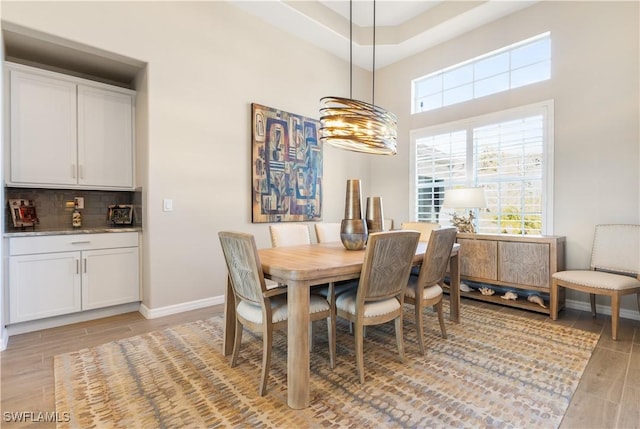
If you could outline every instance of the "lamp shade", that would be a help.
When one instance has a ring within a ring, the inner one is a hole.
[[[443,207],[448,208],[460,209],[483,208],[487,207],[484,189],[480,187],[469,187],[465,188],[461,188],[446,190]]]

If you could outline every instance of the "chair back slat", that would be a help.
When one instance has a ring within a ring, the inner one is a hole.
[[[419,274],[418,284],[425,288],[435,285],[444,277],[456,237],[457,233],[457,229],[453,227],[436,229],[431,232],[427,248]]]
[[[273,247],[293,246],[311,244],[311,240],[309,231],[309,227],[305,224],[293,224],[289,223],[287,224],[279,224],[269,225],[269,228],[272,246]]]
[[[624,224],[605,224],[596,226],[591,258],[591,269],[610,271],[638,275],[640,272],[640,225]]]
[[[404,294],[420,235],[417,231],[396,231],[374,233],[369,235],[358,290],[358,302],[380,300]]]
[[[222,231],[218,233],[221,244],[232,286],[235,295],[241,299],[253,302],[261,305],[264,301],[263,295],[266,290],[264,277],[257,249],[253,235],[244,233]]]

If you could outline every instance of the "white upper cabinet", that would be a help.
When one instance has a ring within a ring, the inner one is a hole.
[[[85,189],[134,189],[134,133],[133,114],[135,91],[24,66],[7,63],[10,92],[9,105],[9,148],[6,181],[8,185],[21,186],[80,188]]]
[[[133,187],[133,148],[132,99],[130,95],[102,89],[84,86],[78,86],[78,159],[79,168],[78,175],[80,184],[85,185],[126,187]]]
[[[10,105],[10,182],[19,183],[77,185],[76,170],[77,157],[76,120],[76,84],[18,71],[11,71]]]

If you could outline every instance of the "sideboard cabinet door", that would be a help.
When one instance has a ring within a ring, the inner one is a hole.
[[[491,280],[497,280],[498,276],[497,271],[497,242],[471,239],[458,239],[457,242],[461,244],[460,253],[460,275],[472,278],[479,278]]]
[[[549,288],[550,286],[549,282],[550,276],[549,268],[550,254],[550,246],[545,243],[498,242],[500,259],[498,264],[499,270],[498,277],[500,281],[508,283]]]

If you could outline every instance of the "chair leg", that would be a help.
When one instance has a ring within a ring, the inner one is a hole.
[[[425,355],[426,351],[424,343],[424,333],[422,303],[418,300],[414,303],[415,317],[416,329],[418,341],[420,348],[422,354]]]
[[[334,314],[332,308],[332,313],[329,318],[327,318],[328,339],[329,345],[330,361],[330,365],[331,369],[335,369],[336,341],[336,318]]]
[[[354,330],[355,347],[356,361],[358,374],[360,383],[364,383],[365,379],[364,374],[363,344],[363,326],[361,322],[356,322]]]
[[[399,356],[400,358],[400,362],[404,363],[404,354],[403,331],[403,317],[401,313],[395,320],[395,324],[396,338]]]
[[[263,333],[263,348],[262,371],[260,384],[259,391],[259,395],[263,397],[266,393],[267,387],[267,383],[269,372],[271,359],[272,341],[272,330],[271,326],[265,326]]]
[[[619,322],[620,300],[620,295],[614,294],[611,298],[611,312],[612,334],[612,339],[617,340]]]
[[[243,327],[239,320],[237,318],[236,320],[235,335],[234,339],[232,355],[231,360],[231,367],[235,367],[237,363],[237,358],[239,354],[239,351],[242,339]]]
[[[441,299],[434,307],[437,312],[440,327],[441,331],[442,338],[447,339],[447,335],[445,326],[443,310],[443,304]]]
[[[595,318],[597,316],[596,309],[596,295],[594,294],[590,294],[590,301],[592,316],[593,317]]]
[[[550,292],[550,316],[552,320],[557,320],[558,315],[559,287],[556,279],[552,279],[551,287]]]

